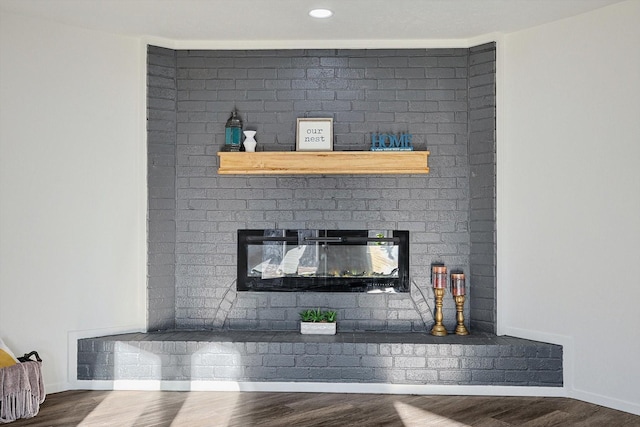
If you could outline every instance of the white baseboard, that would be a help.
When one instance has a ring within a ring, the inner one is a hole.
[[[636,402],[631,402],[618,399],[614,399],[609,397],[580,390],[571,389],[573,390],[568,390],[568,397],[587,402],[634,414],[636,415],[640,415],[640,404]]]
[[[73,389],[72,385],[68,382],[60,382],[56,383],[45,383],[45,391],[47,394],[56,393],[64,391],[71,389]]]
[[[562,387],[531,387],[513,386],[427,385],[368,383],[339,383],[295,382],[244,382],[222,381],[173,381],[151,380],[119,380],[109,381],[87,380],[80,380],[75,382],[75,389],[102,390],[133,390],[196,391],[230,391],[263,392],[348,393],[403,394],[424,395],[468,395],[491,396],[525,396],[566,397],[566,390]]]

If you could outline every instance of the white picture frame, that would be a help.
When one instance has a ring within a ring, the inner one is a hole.
[[[333,151],[333,118],[297,118],[296,151]]]

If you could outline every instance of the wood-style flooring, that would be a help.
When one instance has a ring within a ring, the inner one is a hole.
[[[567,398],[393,395],[361,394],[246,392],[87,391],[67,391],[49,395],[35,418],[15,421],[11,426],[208,426],[288,426],[342,426],[397,426],[401,427],[428,426],[602,426],[610,427],[640,426],[639,416]]]

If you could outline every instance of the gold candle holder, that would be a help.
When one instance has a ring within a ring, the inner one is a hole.
[[[469,333],[464,324],[464,315],[463,311],[465,298],[465,295],[454,296],[457,314],[456,318],[457,320],[457,325],[455,331],[455,335],[468,335]]]
[[[464,311],[463,313],[465,297],[465,275],[462,273],[451,273],[451,289],[454,299],[457,313],[456,315],[457,325],[455,329],[455,335],[468,335],[469,333],[464,324]]]
[[[442,323],[443,317],[443,298],[445,293],[447,269],[445,265],[432,265],[432,283],[434,290],[436,307],[434,319],[435,323],[430,333],[435,336],[444,336],[448,334]]]
[[[443,310],[442,312],[443,304],[443,299],[445,292],[445,288],[434,288],[436,308],[434,317],[435,323],[430,333],[435,336],[446,336],[447,334],[446,328],[443,325]]]

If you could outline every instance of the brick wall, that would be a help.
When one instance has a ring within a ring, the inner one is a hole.
[[[175,222],[175,317],[166,311],[166,322],[174,321],[178,328],[205,328],[223,326],[235,329],[296,329],[299,309],[310,307],[332,307],[339,310],[340,330],[422,331],[431,327],[433,302],[429,276],[430,264],[437,261],[469,273],[470,244],[469,141],[470,130],[468,112],[470,51],[466,49],[413,50],[289,50],[267,51],[176,51]],[[394,295],[283,293],[235,293],[236,230],[240,228],[266,228],[405,229],[411,232],[411,279],[415,283],[410,294]],[[430,151],[430,175],[370,176],[217,176],[217,153],[223,144],[224,125],[232,109],[237,107],[247,129],[257,130],[258,150],[294,150],[296,117],[334,117],[334,150],[368,150],[371,132],[412,132],[416,149]],[[455,323],[452,300],[448,294],[445,300],[445,325],[451,329]],[[150,219],[150,247],[162,232]],[[150,292],[162,288],[154,284],[159,278],[150,273]],[[472,276],[467,284],[474,288]]]
[[[470,290],[472,296],[471,313],[471,328],[495,333],[496,325],[496,141],[495,136],[496,122],[495,77],[496,57],[495,42],[470,48],[469,83],[469,113],[470,117],[469,138],[470,188],[470,237],[471,241],[470,270],[473,286]]]
[[[148,158],[148,305],[147,322],[149,330],[175,328],[175,190],[175,181],[176,101],[177,95],[175,78],[176,74],[176,51],[149,46],[147,58],[148,74],[147,88],[148,96],[147,116],[148,144],[147,150]]]
[[[499,337],[478,333],[471,337],[433,337],[428,335],[411,333],[345,333],[335,336],[303,336],[295,332],[263,332],[257,335],[251,331],[215,332],[193,331],[147,333],[83,339],[78,341],[78,380],[112,380],[215,381],[375,383],[379,384],[532,386],[561,387],[563,383],[562,346],[508,337]]]

